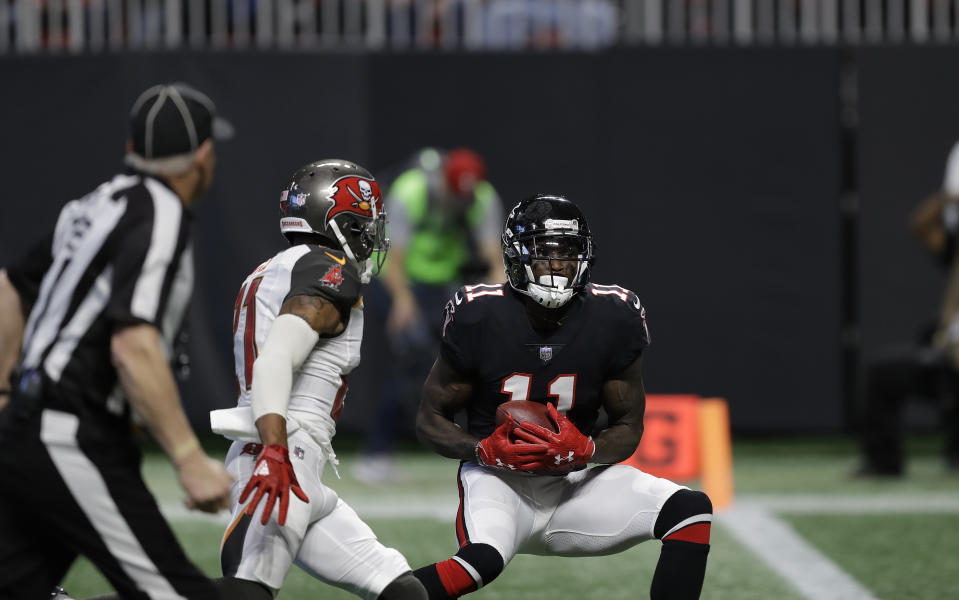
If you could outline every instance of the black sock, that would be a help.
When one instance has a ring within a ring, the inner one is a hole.
[[[413,575],[421,582],[428,592],[430,600],[451,600],[472,592],[496,579],[503,570],[505,565],[504,560],[497,550],[488,544],[478,543],[470,543],[460,548],[453,558],[414,570]],[[462,563],[469,565],[471,570],[464,567]],[[474,573],[479,579],[474,579]]]
[[[662,544],[661,554],[655,571],[650,590],[650,600],[697,600],[700,596],[704,579],[709,545],[678,540],[666,540]]]
[[[416,577],[409,571],[394,579],[380,594],[376,600],[428,600],[428,595],[424,587]]]
[[[441,581],[435,564],[431,564],[420,568],[413,571],[413,575],[420,581],[427,590],[430,600],[446,600],[450,598],[446,591],[444,586]]]
[[[273,594],[271,590],[261,583],[232,577],[224,577],[213,581],[224,599],[239,600],[273,600]]]

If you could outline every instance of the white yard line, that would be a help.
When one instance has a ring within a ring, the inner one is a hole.
[[[749,494],[737,498],[736,506],[760,506],[768,511],[805,514],[875,514],[898,513],[950,513],[959,512],[959,497],[954,493],[930,492],[919,494],[846,495],[814,494]]]
[[[787,524],[772,513],[818,514],[959,513],[959,499],[954,494],[940,493],[919,494],[848,495],[814,494],[752,494],[739,497],[732,508],[717,515],[716,520],[721,524],[757,557],[786,579],[806,598],[813,600],[875,600],[875,596],[828,558],[809,544]]]
[[[803,597],[812,600],[876,600],[875,596],[828,558],[805,541],[788,525],[774,516],[758,503],[737,502],[736,506],[716,516],[716,520],[755,555],[794,586]]]

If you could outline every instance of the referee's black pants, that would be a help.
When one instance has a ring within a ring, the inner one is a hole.
[[[140,476],[140,452],[128,435],[104,435],[104,427],[117,429],[117,424],[91,410],[67,411],[43,407],[45,403],[28,403],[15,396],[0,415],[0,599],[47,599],[54,586],[60,583],[75,558],[82,553],[105,575],[123,599],[171,598],[220,599],[214,585],[188,560]]]

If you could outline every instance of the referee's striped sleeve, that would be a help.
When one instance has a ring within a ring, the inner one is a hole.
[[[163,314],[173,278],[189,237],[188,218],[180,201],[170,190],[155,182],[146,179],[145,184],[130,190],[128,211],[118,228],[117,245],[112,253],[114,260],[114,291],[109,308],[109,315],[117,326],[148,322],[162,328]]]

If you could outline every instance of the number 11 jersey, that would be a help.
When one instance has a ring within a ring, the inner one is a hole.
[[[494,430],[496,407],[510,399],[554,403],[586,436],[592,433],[602,404],[601,391],[604,382],[613,379],[637,359],[649,342],[644,308],[635,293],[618,286],[591,284],[574,296],[558,328],[550,331],[534,330],[527,314],[524,297],[506,284],[466,286],[458,290],[445,308],[441,356],[450,366],[473,384],[473,396],[466,409],[468,432],[483,439]]]

